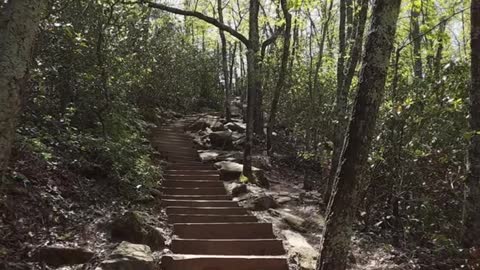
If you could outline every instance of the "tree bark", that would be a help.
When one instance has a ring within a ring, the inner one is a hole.
[[[463,243],[466,248],[475,247],[480,247],[480,133],[479,135],[480,127],[480,0],[471,0],[471,77],[470,100],[470,125],[472,136],[468,152],[467,177],[465,183],[465,202],[464,207],[465,213]]]
[[[7,167],[15,135],[17,120],[20,109],[20,95],[28,76],[28,68],[32,55],[32,50],[34,43],[36,30],[41,19],[42,13],[46,5],[46,1],[42,0],[16,0],[7,2],[0,11],[0,59],[0,179],[3,175]]]
[[[272,141],[272,134],[276,119],[276,115],[278,110],[278,105],[280,98],[281,93],[285,87],[288,65],[288,60],[290,52],[291,22],[291,15],[288,10],[288,4],[287,0],[281,0],[281,6],[284,16],[285,22],[285,26],[283,46],[282,56],[280,70],[278,80],[275,89],[272,102],[269,121],[267,127],[267,152],[270,156],[273,152]]]
[[[338,55],[337,64],[337,81],[336,100],[334,110],[334,118],[335,116],[334,128],[333,149],[330,173],[329,182],[332,183],[338,167],[338,163],[344,142],[344,136],[347,112],[347,104],[348,92],[345,92],[342,86],[344,79],[344,68],[346,45],[345,27],[346,21],[346,5],[345,1],[340,1],[340,10]],[[325,198],[329,198],[330,188],[327,187],[327,193],[325,194]],[[327,185],[331,187],[331,184]]]
[[[366,51],[363,57],[363,65],[361,70],[359,84],[345,145],[341,160],[339,169],[336,175],[332,194],[327,208],[326,223],[321,245],[321,253],[317,266],[318,270],[345,270],[352,233],[352,226],[354,221],[356,196],[359,177],[362,173],[367,161],[369,150],[375,127],[379,108],[383,95],[390,55],[392,51],[401,0],[376,0],[373,9],[370,30],[366,43]]]
[[[247,49],[247,79],[248,83],[247,110],[247,121],[246,140],[244,150],[244,160],[243,173],[250,181],[254,180],[252,169],[252,159],[251,157],[253,145],[254,119],[257,91],[261,86],[260,74],[258,74],[260,55],[259,56],[260,48],[258,21],[259,7],[259,0],[250,0],[249,11],[249,43],[250,45]]]
[[[348,103],[347,101],[348,95],[358,62],[361,55],[365,25],[368,11],[368,0],[362,0],[361,9],[358,15],[358,20],[357,29],[355,29],[355,38],[350,53],[350,60],[347,66],[342,60],[341,66],[344,68],[342,71],[341,77],[338,77],[337,82],[339,85],[337,91],[337,101],[335,111],[338,118],[335,128],[334,141],[334,148],[332,156],[331,166],[329,178],[327,180],[327,186],[324,198],[329,199],[334,178],[339,164],[338,164],[344,144],[346,128],[348,121],[347,114],[348,116]]]
[[[415,5],[413,4],[411,11],[411,38],[413,41],[413,49],[414,65],[413,70],[414,68],[414,74],[416,78],[421,80],[423,77],[423,68],[421,52],[421,39],[416,37],[420,36],[419,17],[420,14]]]
[[[443,22],[440,26],[437,35],[437,49],[435,57],[434,70],[434,75],[436,80],[439,80],[441,75],[441,64],[443,56],[444,45],[444,41],[443,36],[445,34],[446,26],[446,21],[442,20]]]
[[[225,96],[224,99],[224,103],[225,117],[227,122],[231,122],[230,99],[230,94],[229,73],[228,69],[227,48],[227,44],[225,34],[223,30],[219,28],[219,32],[221,43],[222,66],[224,84],[223,82]],[[223,14],[222,0],[217,0],[217,9],[219,22],[224,25]]]
[[[317,60],[315,68],[314,79],[313,88],[315,91],[318,89],[319,79],[319,73],[323,63],[324,50],[325,42],[328,32],[329,23],[330,23],[333,6],[333,0],[331,0],[329,7],[326,14],[326,19],[322,27],[322,33],[321,40],[319,44],[318,60]]]

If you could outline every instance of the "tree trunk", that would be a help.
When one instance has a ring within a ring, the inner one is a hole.
[[[336,101],[334,111],[335,122],[334,123],[334,128],[333,149],[329,182],[332,183],[338,166],[338,163],[343,146],[344,140],[343,141],[344,136],[347,112],[347,102],[348,92],[345,93],[344,89],[342,87],[344,79],[344,71],[345,49],[346,45],[345,36],[346,10],[346,5],[345,1],[340,1],[340,10],[339,33],[339,41],[337,65],[337,84]],[[327,187],[327,192],[324,199],[329,198],[330,188]],[[331,184],[327,185],[331,187]]]
[[[370,30],[366,43],[366,51],[363,57],[363,65],[360,75],[358,91],[355,101],[347,137],[338,172],[335,178],[334,186],[327,210],[325,227],[321,245],[321,253],[317,266],[318,270],[345,270],[352,233],[352,226],[354,221],[356,197],[358,181],[366,164],[374,131],[379,108],[383,95],[390,55],[392,51],[401,0],[376,0],[373,9]]]
[[[313,88],[315,91],[318,89],[319,79],[319,73],[323,63],[324,50],[325,42],[328,32],[329,23],[330,23],[333,6],[333,0],[330,3],[326,16],[326,19],[322,27],[322,33],[321,40],[319,44],[318,60],[317,60],[315,68],[314,79]]]
[[[441,75],[441,64],[443,56],[444,45],[444,41],[443,36],[445,33],[447,21],[443,19],[442,18],[443,21],[440,26],[437,35],[437,49],[435,58],[434,69],[434,75],[436,80],[439,80]]]
[[[257,96],[257,91],[261,85],[260,74],[258,74],[260,45],[259,38],[258,20],[259,8],[259,0],[250,0],[249,13],[249,45],[247,55],[247,78],[248,82],[247,113],[247,121],[246,140],[244,150],[244,162],[243,173],[249,180],[253,181],[252,164],[252,159],[251,157],[253,145],[254,117],[256,103],[255,99]]]
[[[288,10],[288,5],[287,0],[281,0],[281,5],[284,16],[285,22],[285,27],[284,36],[282,57],[281,61],[281,65],[278,80],[275,89],[272,102],[269,121],[267,127],[267,151],[270,156],[273,152],[272,141],[272,134],[276,119],[276,115],[278,110],[278,105],[280,98],[280,96],[284,89],[287,75],[288,64],[288,60],[290,52],[291,22],[291,15]]]
[[[471,65],[470,114],[470,126],[472,133],[468,154],[467,175],[465,183],[465,213],[463,243],[466,247],[480,247],[480,134],[477,133],[480,129],[480,0],[472,0],[471,5]]]
[[[423,77],[423,68],[421,52],[421,39],[417,37],[421,36],[420,35],[419,18],[419,12],[418,7],[416,7],[414,3],[412,6],[411,13],[411,37],[409,37],[413,40],[413,44],[414,70],[414,74],[416,78],[421,80]]]
[[[223,30],[219,29],[219,32],[221,43],[222,67],[224,83],[223,82],[225,96],[224,99],[224,103],[225,117],[227,122],[231,121],[230,98],[230,94],[229,73],[228,69],[227,48],[227,44],[225,34]],[[220,24],[224,24],[223,13],[222,0],[217,0],[217,10]]]
[[[28,68],[32,55],[32,50],[36,31],[41,18],[42,12],[46,4],[44,0],[17,0],[13,1],[8,1],[2,8],[0,15],[0,179],[7,167],[10,156],[11,150],[14,140],[17,120],[20,109],[20,97],[22,89],[27,79]]]
[[[367,19],[368,7],[368,0],[362,0],[362,5],[357,20],[358,22],[355,34],[355,38],[350,54],[350,61],[348,65],[342,64],[344,69],[342,72],[342,77],[337,79],[342,79],[342,81],[336,81],[340,84],[337,93],[337,102],[336,106],[337,120],[335,132],[334,145],[332,160],[329,178],[327,180],[327,187],[325,193],[325,198],[329,198],[332,188],[333,180],[337,171],[341,153],[345,139],[346,128],[348,121],[347,117],[348,113],[348,108],[347,99],[355,72],[361,54],[363,42],[363,34],[365,30],[365,23]]]

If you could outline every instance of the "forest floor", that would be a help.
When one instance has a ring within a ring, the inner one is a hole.
[[[152,224],[167,234],[168,228],[159,203],[151,194],[151,190],[144,187],[118,182],[100,177],[86,177],[61,168],[53,168],[31,153],[17,152],[14,157],[15,162],[12,166],[16,173],[10,181],[2,185],[0,191],[0,269],[16,270],[37,269],[93,269],[119,244],[111,240],[111,222],[128,211],[142,211],[150,214]],[[242,204],[248,206],[255,199],[265,194],[275,200],[275,206],[253,211],[260,220],[273,223],[276,233],[286,242],[292,269],[313,269],[318,252],[324,221],[325,206],[320,192],[314,191],[304,191],[303,186],[305,177],[312,179],[321,179],[320,172],[291,165],[287,159],[278,156],[268,161],[265,177],[269,180],[271,186],[268,190],[248,183],[248,193],[238,196],[237,200]],[[349,257],[350,269],[378,270],[383,269],[453,269],[418,264],[416,259],[392,247],[386,239],[371,233],[356,230],[351,254]],[[86,265],[51,267],[34,262],[35,252],[53,244],[68,247],[80,247],[91,251],[95,254]],[[163,252],[161,248],[154,253],[157,259]],[[197,140],[206,135],[191,134]],[[239,152],[240,148],[230,152]]]

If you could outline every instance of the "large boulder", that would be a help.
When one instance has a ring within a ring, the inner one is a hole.
[[[311,245],[307,241],[301,234],[289,230],[285,230],[281,232],[285,239],[285,244],[290,260],[294,260],[301,270],[312,270],[316,269],[316,262],[318,258],[319,254],[317,250]]]
[[[93,252],[83,248],[75,247],[53,246],[45,246],[38,249],[33,255],[33,260],[35,261],[42,262],[50,266],[55,267],[70,265],[82,264],[86,263],[94,256]]]
[[[208,136],[210,140],[212,147],[223,149],[232,149],[233,145],[232,132],[228,131],[217,131],[209,134]]]
[[[149,216],[145,213],[137,211],[129,211],[122,216],[114,220],[111,225],[111,236],[114,241],[127,241],[132,243],[148,245],[152,250],[161,250],[165,245],[165,241],[164,232],[160,229],[149,224]]]
[[[230,194],[234,197],[237,197],[244,194],[248,193],[248,189],[246,184],[237,183],[235,182],[231,182],[233,183],[226,184],[226,188],[229,194]]]
[[[200,150],[198,151],[201,161],[203,162],[207,162],[228,161],[237,161],[242,160],[243,156],[243,153],[239,151],[232,151],[212,150]]]
[[[243,171],[243,164],[237,163],[238,162],[226,161],[215,162],[214,166],[219,170],[220,174],[220,178],[223,180],[229,181],[230,180],[234,180],[238,179],[241,175]],[[253,172],[254,171],[259,171],[259,169],[254,167],[252,167]]]
[[[246,125],[245,123],[235,122],[230,122],[225,124],[225,127],[233,131],[239,132],[241,133],[245,133],[246,129]]]
[[[106,260],[101,263],[100,267],[104,270],[154,270],[154,262],[151,250],[148,246],[139,244],[134,244],[124,241],[119,244]]]
[[[210,128],[215,131],[221,130],[225,130],[225,128],[221,122],[219,117],[210,115],[205,115],[195,121],[191,124],[186,127],[186,130],[193,132],[197,132]]]

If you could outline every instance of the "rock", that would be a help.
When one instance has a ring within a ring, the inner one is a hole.
[[[272,210],[274,209],[270,210],[273,214],[278,216],[286,223],[292,228],[296,230],[301,232],[305,232],[306,230],[307,221],[301,217],[298,216],[288,212],[280,210]]]
[[[281,196],[277,198],[276,201],[280,204],[284,204],[289,202],[292,201],[292,198],[287,196]]]
[[[165,244],[165,238],[162,231],[155,227],[148,224],[147,220],[148,218],[148,214],[136,211],[129,211],[119,218],[113,221],[111,228],[111,236],[114,241],[127,241],[133,243],[140,244],[144,244],[149,245],[151,249],[155,250],[159,250],[163,248]]]
[[[70,265],[83,264],[88,262],[94,255],[94,253],[88,250],[81,248],[68,247],[58,246],[46,246],[40,248],[34,253],[33,257],[34,261],[42,262],[50,266],[57,267],[61,266]]]
[[[233,144],[236,149],[242,149],[244,146],[246,141],[246,137],[242,137],[239,139],[234,141]]]
[[[261,194],[261,195],[256,197],[251,201],[248,203],[246,207],[254,211],[265,211],[271,208],[276,208],[279,206],[278,205],[274,198],[269,195],[265,194]]]
[[[203,149],[207,149],[209,148],[209,144],[202,138],[201,137],[197,137],[193,139],[193,143],[197,146],[197,148]]]
[[[155,197],[153,195],[147,194],[145,194],[140,196],[133,201],[134,203],[143,204],[148,204],[154,202],[155,202]]]
[[[209,134],[208,136],[210,140],[211,145],[214,147],[224,149],[232,149],[233,147],[232,133],[229,131],[217,131]]]
[[[288,255],[292,260],[296,261],[299,266],[301,270],[314,270],[316,266],[316,262],[318,258],[319,254],[317,250],[309,244],[305,238],[301,234],[288,230],[284,230],[282,233],[286,240],[285,242]]]
[[[239,132],[241,133],[245,133],[246,129],[246,124],[238,122],[230,122],[225,124],[225,127],[233,131]]]
[[[231,183],[226,185],[227,190],[233,197],[237,197],[243,194],[248,193],[247,185],[239,183]]]
[[[164,195],[163,194],[160,190],[153,188],[152,187],[149,191],[152,196],[156,198],[160,198]]]
[[[200,158],[202,162],[225,161],[235,161],[242,160],[243,158],[243,153],[239,151],[232,151],[210,150],[200,150],[199,153]]]
[[[186,130],[193,132],[196,132],[210,128],[213,130],[217,129],[218,130],[225,130],[222,123],[220,122],[218,117],[210,115],[205,115],[186,127]]]
[[[210,125],[211,130],[216,132],[217,131],[225,131],[226,129],[224,125],[219,121],[214,122],[211,126]]]
[[[260,186],[265,188],[269,188],[270,187],[270,183],[266,176],[264,171],[259,169],[257,170],[253,170],[253,175],[255,179],[254,178],[254,183]]]
[[[139,244],[134,244],[124,241],[119,244],[106,260],[102,262],[100,266],[104,270],[154,270],[154,263],[151,250],[148,246]]]
[[[186,130],[193,132],[197,132],[206,129],[208,127],[209,127],[207,122],[203,121],[197,121],[186,127]]]
[[[265,155],[254,155],[256,156],[252,156],[252,165],[261,169],[266,170],[268,171],[272,169],[272,165],[271,162],[270,157],[269,157]]]
[[[243,165],[239,163],[235,162],[227,161],[220,161],[222,162],[217,162],[213,165],[219,170],[221,179],[227,181],[234,180],[238,179],[241,175],[243,171]],[[251,167],[254,172],[259,171],[261,170],[255,167]]]

